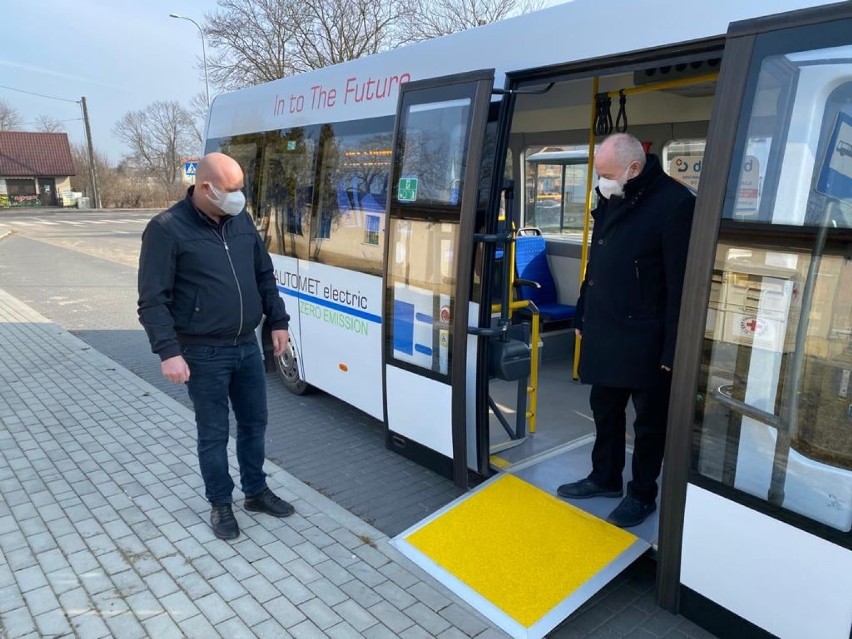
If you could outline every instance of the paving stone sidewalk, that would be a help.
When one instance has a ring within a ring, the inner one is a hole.
[[[196,461],[193,413],[0,289],[0,637],[169,638],[176,637],[311,637],[494,638],[507,636],[397,552],[385,535],[267,461],[270,487],[295,505],[298,513],[284,521],[244,511],[237,492],[235,512],[243,534],[235,543],[216,540],[206,521],[209,511]],[[238,474],[232,441],[228,452],[234,476]]]

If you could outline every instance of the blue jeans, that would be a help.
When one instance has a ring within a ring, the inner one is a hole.
[[[205,486],[206,498],[212,503],[231,503],[234,484],[229,472],[227,456],[227,447],[229,432],[229,397],[237,422],[237,450],[242,492],[248,496],[257,495],[266,488],[266,476],[262,468],[265,456],[265,433],[267,422],[266,378],[261,354],[257,341],[253,339],[236,345],[220,346],[186,345],[181,347],[182,355],[190,368],[190,378],[187,383],[189,395],[194,407],[197,429],[197,446],[199,463]]]

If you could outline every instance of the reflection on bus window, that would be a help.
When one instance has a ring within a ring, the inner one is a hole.
[[[729,178],[737,183],[735,202],[726,213],[726,217],[743,222],[756,221],[801,226],[852,227],[852,61],[852,45],[818,51],[772,56],[762,62],[745,142],[739,162]]]
[[[843,255],[820,255],[815,264],[811,252],[746,248],[719,243],[707,319],[706,343],[699,404],[696,469],[702,474],[843,531],[852,530],[852,302],[852,262]]]
[[[588,179],[588,146],[533,146],[526,149],[526,183],[524,208],[525,212],[524,225],[538,227],[543,233],[580,236],[583,230]]]
[[[852,164],[845,155],[843,143],[851,140],[852,47],[768,57],[761,64],[747,134],[735,153],[740,160],[729,175],[737,180],[734,196],[726,201],[711,288],[697,407],[694,470],[700,474],[768,502],[772,508],[790,511],[845,533],[852,531],[852,257]],[[778,237],[748,246],[738,232],[743,223],[760,222],[776,225]]]
[[[390,251],[387,286],[388,312],[392,315],[387,336],[390,356],[399,361],[444,376],[449,374],[455,292],[456,255],[453,247],[457,245],[459,225],[418,220],[392,220],[389,231]]]
[[[693,193],[697,193],[701,174],[706,143],[706,139],[685,139],[669,141],[663,148],[662,157],[663,169],[668,175],[676,179],[688,187]]]
[[[323,263],[378,275],[382,272],[384,224],[390,166],[393,121],[390,117],[360,124],[356,129],[350,124],[323,125],[321,136],[321,161],[319,173],[318,226],[312,241],[311,259]]]
[[[464,172],[464,163],[470,106],[470,100],[466,98],[437,103],[412,105],[407,112],[403,130],[401,176],[411,188],[405,195],[398,195],[398,201],[429,205],[458,205]]]
[[[308,255],[308,240],[306,231],[310,227],[316,148],[316,143],[309,131],[303,128],[296,128],[285,131],[268,133],[265,138],[262,161],[261,203],[259,213],[262,223],[262,234],[270,252],[306,259]]]

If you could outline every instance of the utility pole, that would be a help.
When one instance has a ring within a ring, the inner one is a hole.
[[[92,185],[92,204],[93,208],[98,209],[101,207],[94,155],[92,139],[90,126],[87,107],[86,97],[82,96],[81,102],[85,127],[88,147],[89,165],[89,178]]]

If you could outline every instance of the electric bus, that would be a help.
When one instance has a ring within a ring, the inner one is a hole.
[[[661,607],[686,615],[719,635],[849,638],[852,621],[852,109],[852,6],[803,0],[694,1],[573,0],[541,11],[215,97],[207,123],[205,152],[220,151],[238,160],[245,172],[246,207],[272,256],[279,288],[291,316],[289,349],[274,362],[286,387],[297,394],[316,386],[385,422],[387,447],[452,478],[469,492],[393,542],[515,637],[542,637],[637,556],[651,551],[657,559],[657,596]],[[603,521],[613,501],[594,499],[571,503],[555,498],[555,486],[587,476],[594,433],[587,388],[575,378],[581,344],[570,324],[587,257],[595,196],[594,152],[606,133],[627,130],[661,159],[665,171],[698,193],[680,319],[658,513],[634,530],[614,529]],[[540,281],[525,281],[520,244],[535,239]],[[562,555],[567,530],[576,552]]]

